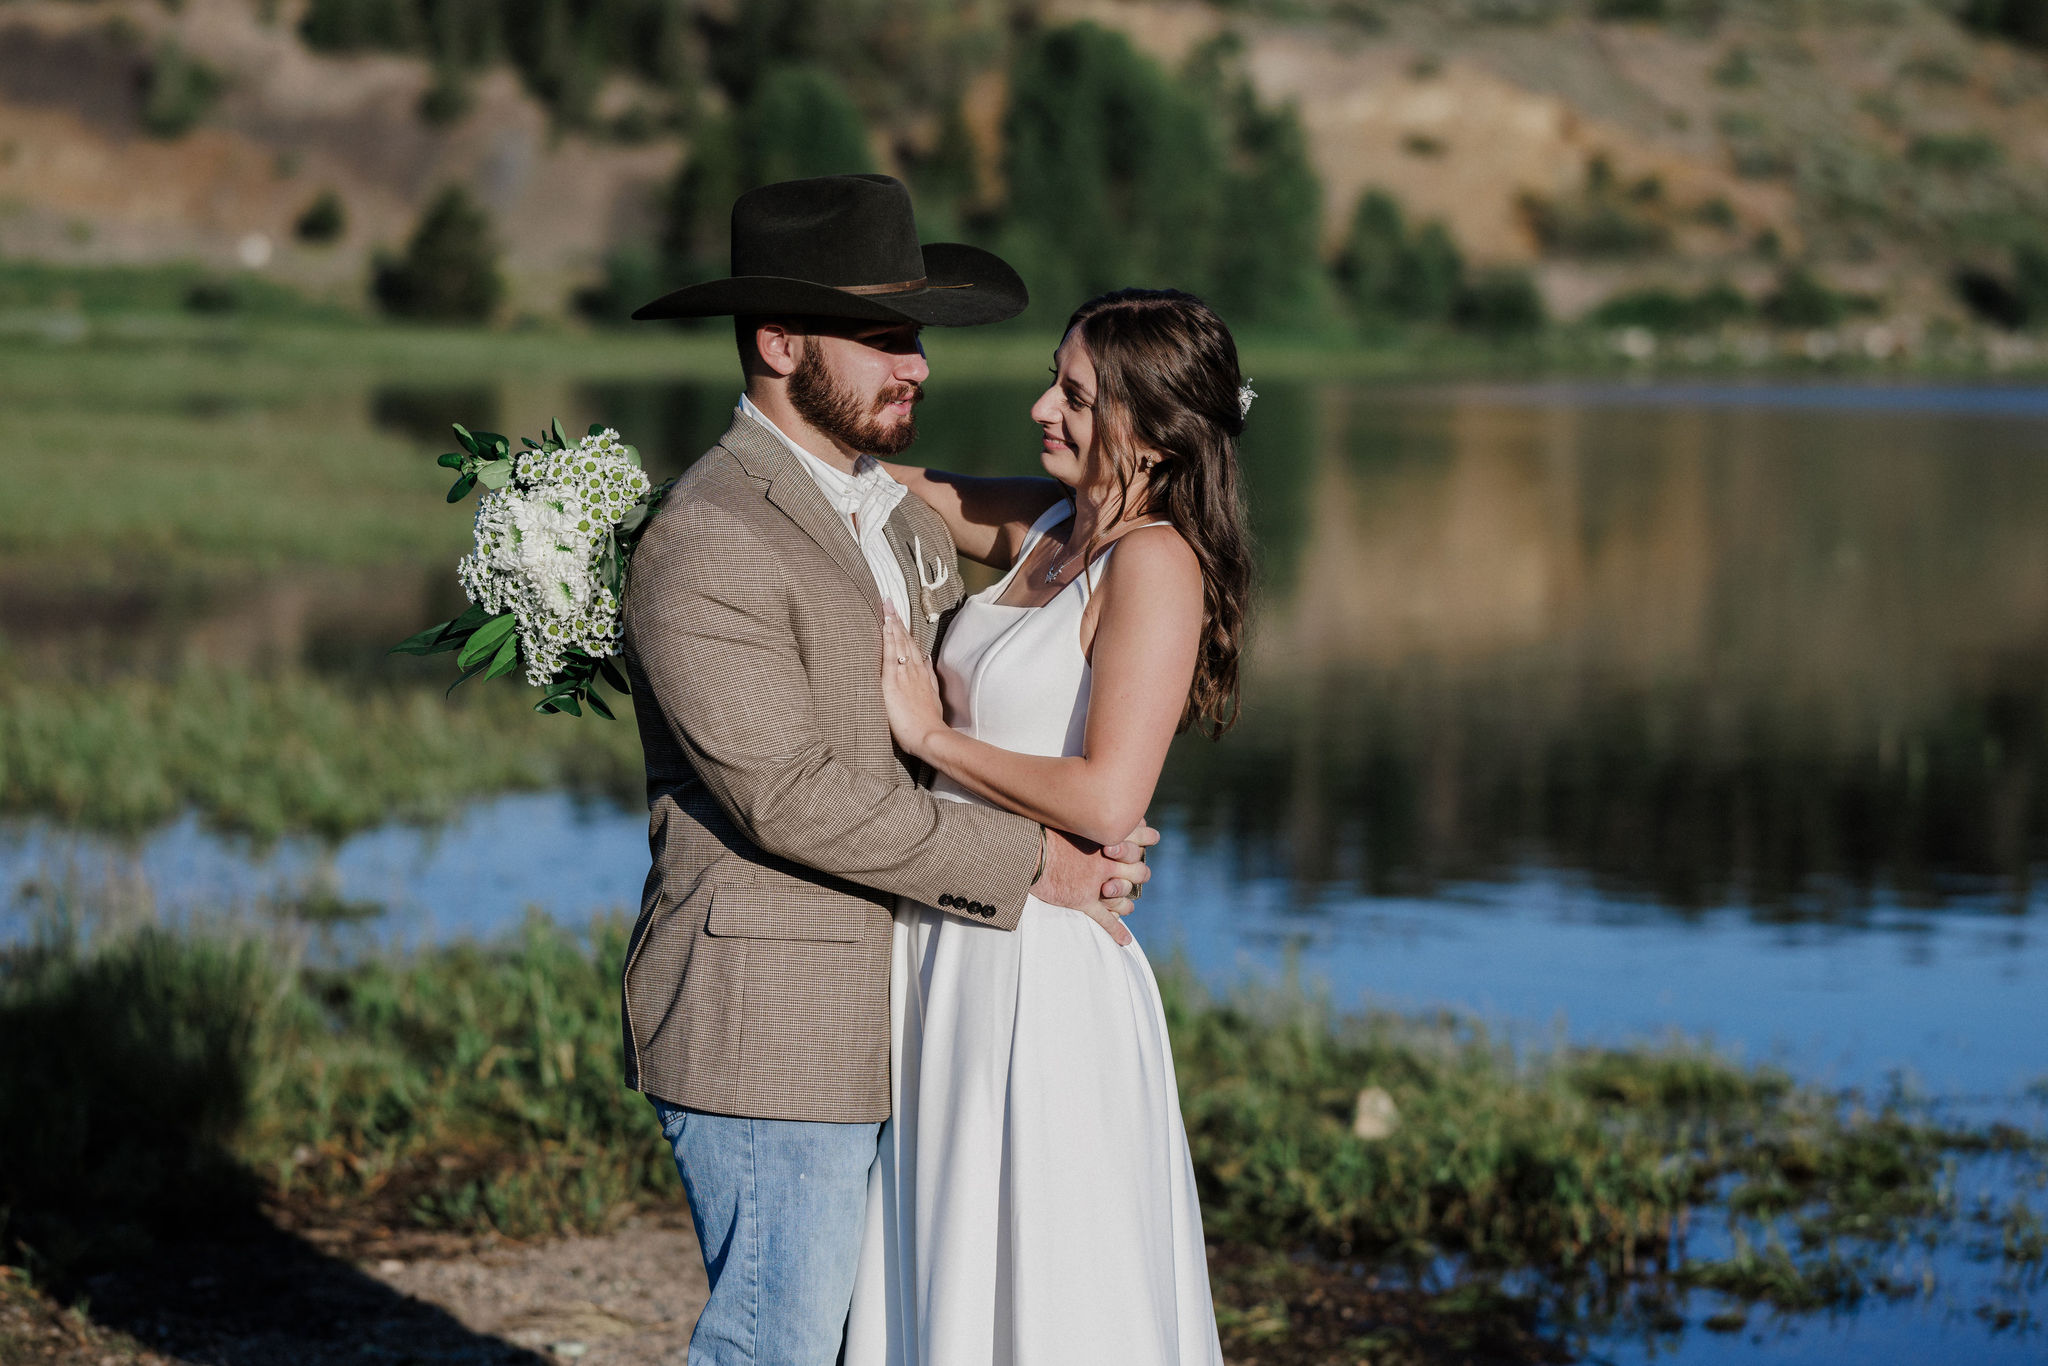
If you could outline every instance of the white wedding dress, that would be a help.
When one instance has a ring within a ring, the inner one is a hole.
[[[884,1129],[848,1330],[846,1366],[1221,1366],[1197,1196],[1158,988],[1142,947],[1119,947],[1087,916],[1031,898],[1015,931],[1003,931],[905,902],[896,916],[892,970],[893,1121]],[[997,603],[1015,572],[962,604],[937,659],[949,723],[997,747],[1039,755],[1073,755],[1082,751],[1091,675],[1078,638],[1083,612],[1114,545],[1040,608]],[[1072,510],[1063,502],[1036,522],[1017,559]],[[982,800],[942,777],[934,790],[957,801]]]

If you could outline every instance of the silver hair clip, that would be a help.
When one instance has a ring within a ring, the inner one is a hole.
[[[1248,376],[1237,392],[1237,398],[1241,420],[1246,416],[1253,401],[1258,395],[1252,386],[1252,382]]]
[[[932,594],[950,580],[951,568],[940,556],[934,556],[932,562],[933,572],[931,576],[927,576],[920,538],[913,536],[913,555],[916,563],[920,588],[920,606],[928,623],[937,623],[941,616]]]

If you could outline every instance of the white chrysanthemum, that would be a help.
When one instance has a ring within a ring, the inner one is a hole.
[[[599,575],[598,562],[611,529],[651,487],[646,475],[634,464],[614,431],[606,430],[559,451],[526,451],[516,456],[508,487],[481,496],[476,522],[474,551],[459,565],[459,577],[471,601],[495,615],[511,610],[528,681],[543,687],[561,671],[570,648],[598,658],[617,654],[623,636],[620,603]]]

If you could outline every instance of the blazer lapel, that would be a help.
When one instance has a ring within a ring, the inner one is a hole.
[[[791,452],[775,435],[741,412],[720,442],[751,475],[769,482],[766,497],[822,549],[856,582],[879,621],[883,610],[870,568],[847,526]]]

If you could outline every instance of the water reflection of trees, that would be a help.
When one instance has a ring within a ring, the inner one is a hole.
[[[1269,589],[1249,677],[1247,721],[1223,746],[1182,745],[1162,797],[1260,872],[1394,895],[1540,863],[1580,871],[1617,891],[1687,908],[1739,900],[1776,914],[1852,913],[1879,893],[1932,903],[1964,890],[2024,899],[2031,866],[2048,855],[2048,820],[2037,779],[2047,753],[2042,663],[2048,654],[2048,481],[2018,424],[1832,414],[1564,409],[1355,389],[1317,394],[1306,405],[1314,454],[1285,500],[1302,513],[1298,538],[1262,520]]]

